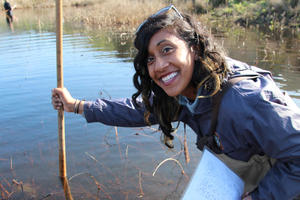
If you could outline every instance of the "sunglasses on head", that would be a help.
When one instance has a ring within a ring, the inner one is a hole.
[[[171,10],[175,11],[176,14],[182,19],[183,19],[183,17],[180,13],[176,8],[175,6],[171,4],[171,5],[168,6],[161,9],[154,14],[152,15],[147,19],[141,23],[138,27],[136,31],[136,33],[140,31],[143,26],[148,20],[150,18],[152,18],[166,13]]]

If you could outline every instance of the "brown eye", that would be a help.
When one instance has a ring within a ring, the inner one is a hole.
[[[173,49],[173,48],[169,46],[165,46],[167,47],[162,48],[162,52],[165,53],[167,53]]]
[[[154,61],[154,57],[152,56],[148,56],[147,59],[147,65],[151,65]]]

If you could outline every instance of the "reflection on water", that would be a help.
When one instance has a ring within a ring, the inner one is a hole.
[[[13,199],[61,199],[71,191],[63,189],[58,173],[57,114],[52,108],[50,102],[50,89],[56,86],[56,57],[55,36],[53,22],[54,10],[32,12],[16,10],[15,15],[14,32],[12,33],[7,26],[4,17],[0,24],[0,91],[1,95],[0,136],[0,193],[4,199],[9,196]],[[189,181],[181,173],[181,169],[172,162],[167,162],[159,168],[153,178],[152,173],[157,165],[166,158],[172,157],[179,160],[183,164],[186,174],[190,176],[201,154],[195,147],[195,135],[190,130],[188,136],[191,161],[188,165],[184,165],[184,156],[182,152],[182,128],[177,133],[174,150],[170,151],[160,142],[160,134],[153,128],[121,128],[117,129],[97,123],[88,125],[83,118],[66,112],[66,140],[68,183],[63,186],[70,186],[73,199],[178,199]],[[81,29],[76,29],[69,24],[65,24],[64,37],[64,84],[76,98],[91,100],[99,97],[110,98],[130,97],[135,90],[132,83],[133,67],[131,62],[134,51],[132,47],[132,37],[126,34],[103,33],[98,31],[85,32]],[[299,39],[272,36],[264,37],[260,34],[252,31],[242,30],[232,30],[228,32],[218,32],[218,38],[227,50],[230,56],[272,71],[275,80],[278,85],[292,96],[296,103],[300,106],[300,87],[298,83],[300,78]]]

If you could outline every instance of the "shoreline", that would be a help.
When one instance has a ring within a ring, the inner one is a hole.
[[[272,3],[272,1],[263,0],[259,1],[240,1],[228,0],[226,4],[213,5],[209,4],[209,0],[192,3],[192,1],[181,1],[177,0],[172,2],[179,10],[190,14],[204,22],[215,21],[222,21],[231,26],[236,25],[247,28],[253,28],[264,29],[268,31],[273,31],[280,32],[286,29],[296,29],[296,33],[300,28],[300,2],[296,5],[289,5],[286,3]],[[164,1],[154,0],[150,2],[142,0],[117,0],[113,2],[106,0],[70,0],[64,2],[64,7],[68,8],[64,14],[64,20],[69,23],[82,25],[97,29],[118,31],[125,32],[134,32],[136,27],[149,16],[161,8],[169,5],[168,1]],[[12,6],[16,5],[16,9],[30,9],[55,8],[55,1],[51,0],[9,0]]]

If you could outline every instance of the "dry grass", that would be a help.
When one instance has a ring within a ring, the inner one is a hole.
[[[16,5],[16,7],[21,9],[24,8],[40,8],[51,7],[55,7],[56,0],[8,0],[11,4],[12,5]],[[89,5],[96,4],[102,2],[102,0],[62,0],[64,5],[64,6],[79,5]]]
[[[121,31],[127,30],[128,31],[134,31],[137,26],[148,16],[150,15],[156,10],[168,4],[158,0],[152,1],[144,1],[146,2],[135,0],[118,0],[114,1],[105,1],[101,3],[96,4],[92,6],[88,6],[84,9],[76,9],[76,8],[66,11],[71,13],[65,13],[65,21],[78,22],[85,25],[91,25],[94,27],[101,29],[114,29],[116,28]]]
[[[113,1],[107,0],[63,0],[64,10],[64,18],[65,22],[69,22],[73,24],[77,24],[86,26],[90,26],[94,28],[109,30],[117,30],[130,32],[134,32],[137,26],[144,20],[149,16],[161,8],[170,4],[170,1],[164,0],[166,1],[156,0],[149,1],[139,0],[117,0]],[[17,6],[17,8],[34,8],[55,7],[55,0],[10,0],[11,4]],[[186,2],[177,0],[172,2],[181,10],[191,10],[192,6],[191,1]]]

